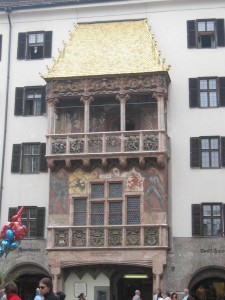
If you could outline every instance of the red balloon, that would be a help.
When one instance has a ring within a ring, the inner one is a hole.
[[[20,223],[18,222],[14,222],[14,224],[12,228],[12,229],[14,232],[15,238],[18,240],[20,240],[24,238],[26,233],[26,227]]]

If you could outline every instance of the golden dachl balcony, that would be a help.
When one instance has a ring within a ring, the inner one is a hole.
[[[84,166],[88,166],[91,160],[101,160],[102,166],[107,166],[108,160],[117,159],[122,166],[126,166],[128,159],[136,159],[143,165],[146,159],[156,159],[157,163],[162,163],[162,157],[168,156],[168,139],[165,128],[164,111],[163,105],[163,112],[159,102],[151,96],[143,95],[124,95],[115,97],[109,96],[83,99],[62,100],[58,101],[54,108],[50,130],[51,134],[47,134],[47,151],[46,155],[50,168],[53,161],[64,161],[68,167],[74,161],[82,161]]]

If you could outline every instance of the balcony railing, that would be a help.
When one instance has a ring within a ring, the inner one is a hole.
[[[81,133],[59,134],[51,134],[47,135],[47,155],[55,156],[62,155],[67,155],[78,156],[86,154],[110,154],[133,153],[156,152],[167,152],[167,138],[166,134],[164,130],[142,130],[138,131],[128,131],[120,132],[122,131],[109,132]]]
[[[72,226],[68,226],[48,227],[48,249],[67,248],[99,248],[117,247],[121,248],[140,247],[167,247],[167,230],[168,232],[167,225],[147,225],[107,226],[84,226],[78,227]]]

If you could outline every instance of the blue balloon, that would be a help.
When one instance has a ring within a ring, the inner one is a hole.
[[[20,245],[20,241],[15,241],[11,243],[10,246],[10,250],[14,250]]]
[[[4,251],[9,248],[10,244],[10,241],[6,240],[3,240],[2,243],[2,248]]]
[[[2,247],[0,247],[0,256],[1,258],[4,254],[4,249],[3,251]]]
[[[12,229],[7,229],[6,234],[6,238],[7,240],[12,241],[14,238],[14,233]]]

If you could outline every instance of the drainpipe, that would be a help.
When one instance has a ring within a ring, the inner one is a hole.
[[[11,52],[11,40],[12,26],[10,16],[11,9],[10,7],[6,7],[5,10],[7,14],[9,26],[9,32],[8,47],[8,51],[7,70],[7,74],[6,93],[5,106],[4,125],[4,129],[2,147],[2,160],[1,171],[0,190],[0,210],[1,212],[2,202],[2,198],[4,175],[5,158],[6,142],[7,128],[8,112],[9,92],[10,72]]]

